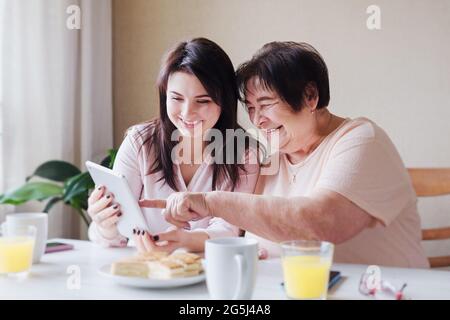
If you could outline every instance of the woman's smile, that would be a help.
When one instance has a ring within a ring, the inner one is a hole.
[[[202,125],[203,121],[201,120],[189,121],[191,120],[186,120],[181,117],[179,117],[179,119],[185,128],[190,129],[195,129],[193,128],[200,126],[198,125]]]
[[[267,135],[271,135],[278,132],[282,127],[282,125],[280,125],[280,126],[272,128],[262,129],[265,134]]]

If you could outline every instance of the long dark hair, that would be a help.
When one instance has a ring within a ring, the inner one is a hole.
[[[173,163],[171,159],[172,150],[178,142],[171,140],[172,133],[177,129],[168,116],[166,102],[168,77],[175,72],[186,72],[197,77],[213,101],[221,107],[221,114],[213,128],[220,130],[224,138],[226,134],[226,129],[241,129],[237,123],[237,114],[238,92],[234,68],[229,57],[216,43],[204,38],[196,38],[189,41],[179,43],[176,47],[169,51],[163,60],[157,83],[159,92],[160,118],[147,122],[139,134],[142,139],[142,146],[148,144],[148,153],[152,152],[155,156],[155,162],[149,166],[147,174],[162,172],[162,176],[160,180],[164,180],[172,189],[179,191],[178,183],[175,177]],[[224,143],[221,155],[212,155],[223,157],[223,164],[213,163],[213,170],[212,189],[216,190],[219,185],[227,179],[230,183],[233,191],[239,182],[239,170],[245,170],[243,164],[239,164],[239,153],[227,149],[227,143]],[[234,152],[234,164],[226,164],[225,156],[228,152]],[[238,144],[234,143],[234,150]]]

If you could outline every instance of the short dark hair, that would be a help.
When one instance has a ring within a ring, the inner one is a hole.
[[[248,61],[239,66],[237,72],[237,78],[241,101],[245,101],[245,96],[246,86],[249,80],[256,79],[265,88],[276,92],[282,100],[286,102],[296,111],[301,109],[306,95],[305,91],[308,85],[312,85],[316,88],[318,96],[318,102],[317,109],[328,106],[330,97],[328,71],[327,67],[322,57],[316,49],[307,43],[287,42],[271,42],[266,44]]]

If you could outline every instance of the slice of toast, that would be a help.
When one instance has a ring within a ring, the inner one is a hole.
[[[168,279],[185,276],[185,270],[184,265],[178,262],[171,260],[165,257],[163,260],[157,261],[148,262],[149,270],[150,270],[149,275],[150,278],[161,279]]]
[[[146,278],[150,276],[149,275],[150,270],[146,262],[138,261],[119,261],[111,264],[111,274],[123,276],[138,277]]]
[[[202,272],[201,257],[193,253],[177,252],[170,255],[164,252],[153,251],[148,253],[141,253],[131,257],[114,262],[111,266],[111,273],[115,275],[162,279],[169,279],[181,277],[195,276]]]
[[[185,272],[190,272],[196,274],[203,270],[202,269],[201,261],[201,257],[193,253],[177,252],[178,253],[174,253],[167,257],[167,259],[178,262],[184,266]]]
[[[167,256],[167,253],[154,251],[155,252],[144,253],[140,253],[134,256],[114,262],[111,266],[111,273],[115,275],[129,276],[138,277],[142,277],[146,278],[150,276],[150,270],[147,262],[153,261],[157,261]]]

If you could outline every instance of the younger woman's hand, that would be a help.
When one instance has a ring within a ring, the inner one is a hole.
[[[107,191],[106,187],[102,186],[97,186],[91,194],[88,200],[88,208],[87,212],[91,218],[97,225],[98,230],[103,237],[108,238],[113,238],[119,234],[117,227],[117,223],[122,213],[121,213],[119,204],[114,203],[114,195]]]
[[[143,253],[154,251],[158,251],[151,235],[146,231],[137,228],[133,229],[133,239],[136,245],[138,252]]]
[[[138,231],[135,234],[135,241],[139,252],[162,251],[170,253],[179,248],[184,248],[190,252],[204,252],[204,243],[209,237],[207,233],[203,231],[190,231],[174,227],[170,227],[164,232],[151,236],[148,232]]]

